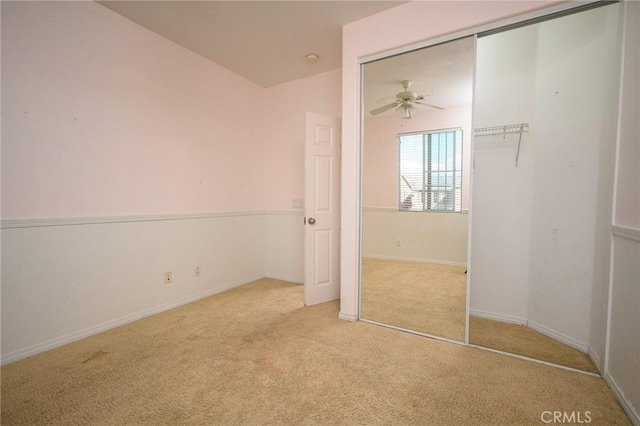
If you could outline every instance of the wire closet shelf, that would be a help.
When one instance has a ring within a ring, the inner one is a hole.
[[[514,124],[499,126],[479,128],[474,129],[474,136],[477,137],[487,136],[502,135],[504,140],[507,134],[519,134],[519,137],[516,155],[515,163],[515,167],[518,167],[519,157],[522,138],[522,134],[529,131],[529,123],[520,123],[518,124]]]

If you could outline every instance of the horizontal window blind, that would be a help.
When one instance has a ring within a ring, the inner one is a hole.
[[[412,211],[432,211],[461,212],[462,178],[462,129],[452,130],[404,134],[398,135],[399,153],[399,210]]]

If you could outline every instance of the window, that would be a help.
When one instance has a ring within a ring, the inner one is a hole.
[[[398,135],[399,153],[399,210],[408,211],[430,211],[461,212],[462,156],[462,129],[457,129],[442,131],[432,131]]]

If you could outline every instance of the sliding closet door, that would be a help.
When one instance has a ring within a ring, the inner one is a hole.
[[[621,5],[614,4],[478,38],[474,123],[475,128],[470,321],[470,343],[596,372],[596,368],[589,358],[592,324],[604,324],[605,309],[593,301],[603,299],[609,276],[610,228],[620,66],[621,24]]]

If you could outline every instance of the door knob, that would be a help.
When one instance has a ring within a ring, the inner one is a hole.
[[[315,219],[311,217],[311,218],[308,219],[308,223],[309,225],[313,225],[317,222],[316,221]]]

